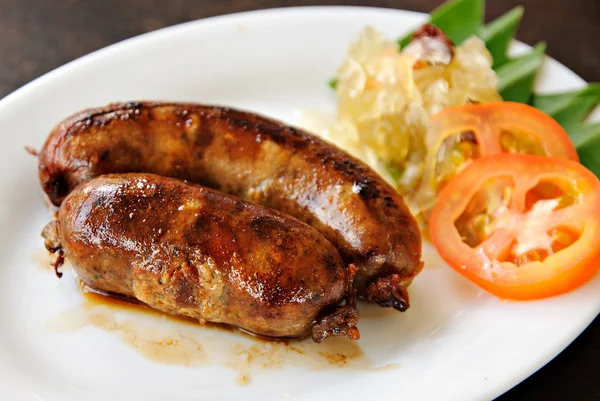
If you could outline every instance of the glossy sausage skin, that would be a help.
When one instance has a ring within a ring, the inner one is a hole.
[[[277,337],[300,337],[312,334],[317,342],[331,334],[345,334],[352,338],[359,338],[355,325],[359,315],[353,306],[337,307],[347,291],[347,272],[337,251],[323,236],[311,227],[289,216],[200,186],[161,176],[134,173],[99,177],[77,188],[62,202],[57,221],[51,222],[43,231],[48,250],[62,252],[71,263],[80,280],[95,289],[132,297],[166,313],[190,317],[198,320],[230,324],[264,336]],[[333,316],[340,323],[323,327],[323,322],[330,322]]]
[[[359,267],[354,283],[360,295],[383,306],[392,306],[402,311],[408,307],[406,287],[421,269],[421,236],[416,222],[399,194],[363,163],[335,147],[310,134],[256,114],[220,107],[188,104],[138,102],[110,105],[104,108],[85,110],[65,120],[52,131],[39,157],[39,171],[41,183],[51,202],[58,206],[69,192],[77,185],[101,174],[131,172],[146,172],[189,180],[289,214],[314,227],[336,246],[346,263],[353,263]]]

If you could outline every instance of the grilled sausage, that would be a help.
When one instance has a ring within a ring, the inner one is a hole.
[[[47,248],[53,252],[63,252],[81,281],[93,288],[134,298],[154,308],[170,314],[187,316],[198,320],[230,324],[264,336],[277,337],[301,337],[311,334],[317,342],[330,335],[343,335],[358,339],[357,321],[358,313],[353,305],[337,306],[346,294],[348,273],[335,247],[313,228],[285,214],[243,201],[235,197],[175,179],[149,174],[132,173],[121,175],[107,175],[92,180],[76,189],[62,202],[57,220],[48,224],[42,233]]]
[[[52,203],[58,206],[69,192],[80,183],[105,173],[146,172],[189,180],[289,214],[314,227],[336,246],[346,263],[358,265],[354,283],[359,294],[382,305],[404,310],[409,306],[406,287],[421,269],[421,239],[418,225],[399,194],[363,163],[335,147],[310,134],[256,114],[225,108],[192,104],[143,103],[112,104],[104,108],[85,110],[65,120],[52,131],[39,157],[39,173],[42,186]]]

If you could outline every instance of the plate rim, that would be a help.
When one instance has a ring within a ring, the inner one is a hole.
[[[271,14],[323,11],[354,11],[389,12],[405,14],[410,14],[418,18],[425,18],[430,14],[416,11],[393,8],[365,6],[339,5],[323,5],[321,6],[293,6],[251,10],[229,13],[183,22],[133,36],[116,42],[98,49],[60,65],[24,84],[0,99],[0,113],[11,103],[26,95],[30,91],[50,80],[68,72],[71,68],[79,68],[99,57],[103,57],[111,52],[120,51],[123,47],[135,45],[137,41],[147,40],[153,36],[161,36],[177,30],[184,30],[193,25],[217,23],[227,19],[250,18],[254,16],[263,16],[267,17]],[[546,54],[544,58],[544,63],[551,62],[556,63],[567,70],[578,81],[578,85],[588,83],[584,79],[561,62]],[[531,49],[532,46],[519,40],[513,40],[512,45],[524,49]]]
[[[284,7],[254,10],[225,14],[184,22],[134,36],[114,43],[99,49],[61,65],[28,82],[0,99],[0,113],[6,112],[13,104],[17,103],[30,96],[35,96],[34,91],[38,88],[64,75],[69,74],[71,70],[79,68],[86,68],[86,64],[95,63],[97,59],[121,52],[125,52],[131,47],[136,47],[138,43],[173,33],[180,30],[184,31],[195,25],[219,24],[226,20],[233,24],[244,18],[271,17],[278,14],[287,14],[301,12],[312,13],[325,10],[332,12],[354,11],[379,12],[385,11],[389,13],[410,14],[419,18],[426,18],[427,14],[414,11],[381,7],[349,6],[298,6],[294,7]],[[577,327],[572,327],[571,334],[555,344],[551,351],[538,355],[536,359],[537,363],[530,365],[514,374],[508,376],[514,380],[506,380],[507,385],[496,387],[487,392],[488,395],[496,397],[515,387],[536,372],[561,353],[583,332],[600,313],[600,302],[595,307],[596,312],[587,319],[583,319]],[[561,67],[577,81],[577,85],[583,85],[586,81],[568,67],[546,54],[544,63],[551,62]],[[515,41],[518,47],[525,49],[532,47],[520,41]]]

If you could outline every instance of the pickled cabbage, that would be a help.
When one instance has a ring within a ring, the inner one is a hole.
[[[427,126],[429,117],[447,107],[474,102],[482,103],[502,100],[497,89],[498,82],[492,67],[492,58],[483,41],[476,37],[469,38],[459,46],[450,48],[430,37],[412,42],[402,51],[396,42],[386,38],[373,27],[367,27],[351,46],[344,61],[337,71],[337,112],[335,118],[328,119],[317,114],[303,112],[300,124],[367,163],[403,195],[412,212],[416,214],[420,211],[414,195],[421,182],[427,154]]]

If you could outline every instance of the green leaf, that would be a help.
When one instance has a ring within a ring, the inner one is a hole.
[[[591,97],[576,98],[570,106],[559,112],[550,115],[556,120],[568,131],[572,128],[577,126],[583,122],[594,107],[598,104],[598,100]]]
[[[457,45],[461,43],[469,37],[478,34],[483,24],[484,18],[485,0],[451,0],[446,2],[431,12],[430,23],[439,27]],[[401,48],[405,47],[410,41],[414,32],[414,30],[399,41]]]
[[[586,134],[587,140],[579,146],[576,147],[581,163],[598,177],[600,177],[600,123],[596,123],[592,124],[587,124],[583,126],[586,128]]]
[[[511,59],[496,70],[499,82],[498,89],[504,100],[530,104],[532,97],[533,87],[537,73],[544,59],[546,45],[544,42],[540,42],[533,48],[531,52],[519,57]]]
[[[600,83],[591,83],[586,87],[571,91],[548,94],[539,94],[534,97],[532,105],[537,108],[552,116],[556,119],[567,123],[574,118],[577,122],[581,122],[600,101]],[[575,118],[572,117],[576,114]]]
[[[508,12],[483,27],[479,35],[485,43],[493,58],[493,66],[495,69],[506,63],[509,59],[507,54],[508,48],[516,34],[518,28],[523,15],[524,10],[522,6],[517,6]]]
[[[596,140],[600,135],[600,122],[596,122],[594,123],[581,123],[577,125],[573,126],[567,131],[571,140],[575,146],[579,150],[581,148],[588,146]],[[595,149],[600,157],[600,147]]]
[[[588,123],[584,122],[592,110],[600,104],[600,83],[593,83],[582,89],[564,92],[534,96],[532,103],[533,106],[543,111],[555,119],[567,132],[577,150],[582,164],[600,177],[600,122]]]
[[[335,90],[337,86],[338,82],[338,80],[337,78],[333,78],[328,81],[328,85],[331,89]]]
[[[412,31],[404,37],[402,39],[398,40],[398,43],[401,49],[407,46],[410,42],[414,33],[414,31]]]
[[[555,119],[569,134],[573,142],[576,147],[582,144],[589,139],[588,136],[600,131],[600,123],[590,124],[585,124],[584,121],[590,113],[600,102],[600,83],[591,83],[587,87],[580,89],[571,91],[541,95],[535,95],[532,102],[533,106],[543,111]]]

